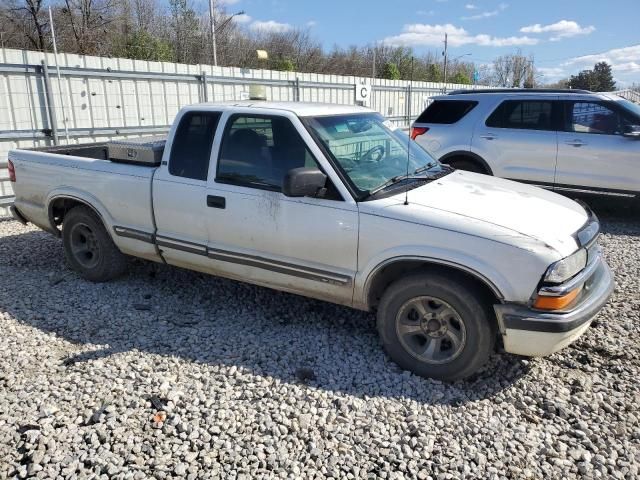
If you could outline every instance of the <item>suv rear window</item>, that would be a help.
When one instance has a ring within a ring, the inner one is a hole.
[[[477,101],[459,100],[434,100],[428,107],[417,119],[415,123],[448,124],[452,124],[457,122],[470,112],[478,103]]]

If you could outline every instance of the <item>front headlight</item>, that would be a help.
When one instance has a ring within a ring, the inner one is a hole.
[[[562,283],[574,276],[584,269],[587,263],[587,252],[584,248],[577,251],[573,254],[551,265],[548,269],[545,276],[544,281],[551,283]]]

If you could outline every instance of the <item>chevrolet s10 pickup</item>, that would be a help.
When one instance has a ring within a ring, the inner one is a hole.
[[[552,192],[495,177],[457,170],[439,163],[377,113],[362,107],[319,104],[244,101],[187,106],[180,111],[165,141],[142,143],[105,142],[10,151],[9,170],[15,193],[14,216],[61,237],[67,263],[87,280],[98,282],[114,279],[127,270],[127,255],[169,264],[375,312],[382,346],[393,361],[416,374],[449,381],[464,378],[479,370],[498,346],[510,353],[541,357],[561,349],[583,334],[613,291],[613,278],[597,244],[599,221],[587,207]]]

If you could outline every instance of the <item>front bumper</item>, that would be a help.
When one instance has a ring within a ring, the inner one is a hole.
[[[603,258],[598,256],[595,265],[590,270],[590,276],[584,280],[583,290],[575,305],[569,311],[557,313],[538,311],[521,304],[504,304],[494,306],[502,336],[505,350],[511,353],[528,356],[543,356],[551,354],[565,347],[574,341],[588,329],[594,316],[603,308],[614,290],[614,283],[613,274]]]

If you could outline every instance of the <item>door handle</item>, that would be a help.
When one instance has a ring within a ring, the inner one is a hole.
[[[565,143],[568,145],[576,147],[580,147],[586,145],[586,143],[580,140],[577,139],[575,140],[566,141]]]
[[[481,138],[489,140],[493,140],[497,138],[498,137],[494,134],[492,133],[488,133],[486,134],[480,135]]]
[[[225,209],[226,207],[226,201],[225,197],[209,195],[207,195],[207,206],[212,208],[216,208]]]

